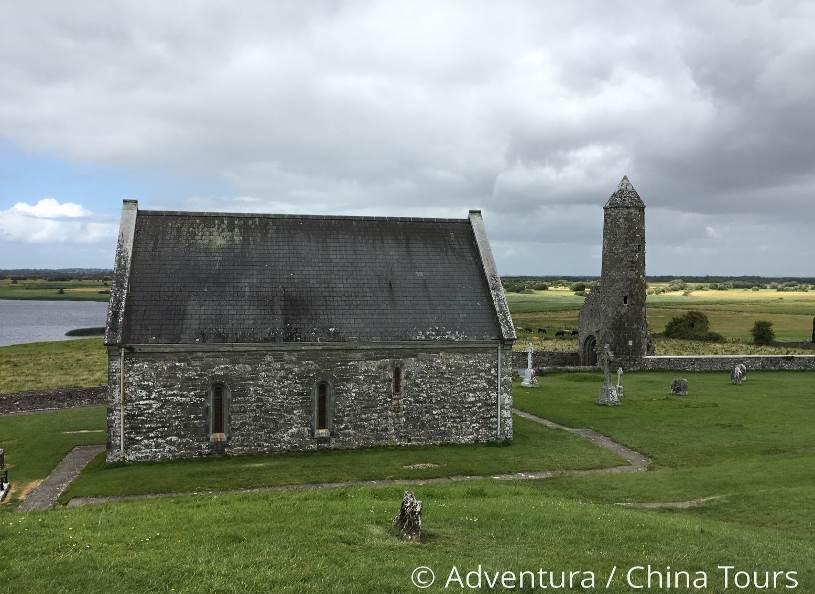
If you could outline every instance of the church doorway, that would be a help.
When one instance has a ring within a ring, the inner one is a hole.
[[[596,343],[597,345],[596,336],[590,335],[585,340],[583,344],[582,355],[581,359],[584,366],[596,366],[597,362]]]

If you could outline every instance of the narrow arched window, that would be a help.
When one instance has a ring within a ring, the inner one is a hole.
[[[328,412],[329,388],[327,382],[320,382],[317,391],[316,429],[319,431],[324,431],[328,430]]]
[[[623,299],[623,304],[627,305],[628,303],[628,297],[626,294]]]
[[[219,383],[212,386],[212,404],[211,408],[212,412],[211,429],[211,434],[221,434],[225,433],[225,409],[226,403],[225,386]]]
[[[394,395],[401,395],[402,389],[402,371],[400,366],[396,366],[393,370],[393,391]]]

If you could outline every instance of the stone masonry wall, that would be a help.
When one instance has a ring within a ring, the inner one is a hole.
[[[608,326],[602,329],[616,357],[623,360],[634,361],[646,354],[647,337],[645,259],[645,226],[643,209],[619,208],[606,208],[604,212],[604,227],[601,287],[603,314]]]
[[[789,355],[773,356],[751,355],[723,355],[719,356],[646,356],[633,369],[645,371],[670,370],[694,372],[695,371],[731,371],[738,363],[744,363],[749,370],[815,370],[815,355]]]
[[[95,387],[75,388],[20,392],[9,394],[0,394],[0,414],[5,414],[32,411],[103,405],[107,399],[107,389],[104,385]]]
[[[259,350],[188,352],[126,352],[123,419],[118,381],[120,361],[118,348],[109,350],[108,461],[122,460],[120,426],[124,422],[124,460],[133,461],[202,456],[213,452],[209,434],[208,407],[211,383],[220,381],[228,387],[227,454],[244,454],[393,445],[485,442],[512,438],[511,395],[512,356],[508,346],[503,349],[501,427],[498,431],[497,375],[498,347],[492,348],[420,349],[334,350]],[[313,430],[315,385],[326,380],[333,388],[333,406],[329,406],[331,438],[315,437]],[[398,364],[403,368],[402,396],[394,396],[392,387],[393,367]]]
[[[558,352],[536,351],[533,354],[533,366],[535,369],[551,367],[572,367],[581,365],[578,351],[564,352]],[[513,369],[526,369],[528,362],[527,353],[522,351],[515,351],[513,354]]]

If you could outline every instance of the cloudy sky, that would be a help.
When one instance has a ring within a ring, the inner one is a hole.
[[[122,198],[138,198],[140,208],[465,217],[469,208],[482,208],[502,274],[599,274],[602,205],[625,173],[647,203],[648,272],[652,274],[729,274],[812,275],[815,182],[815,2],[749,2],[567,1],[289,2],[49,2],[0,0],[0,267],[110,267]]]

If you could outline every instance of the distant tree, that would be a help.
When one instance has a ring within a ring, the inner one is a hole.
[[[701,311],[691,310],[680,316],[675,317],[668,322],[665,329],[665,336],[671,338],[689,340],[697,340],[715,342],[720,342],[725,339],[719,334],[710,330],[710,324],[707,315]]]
[[[773,322],[761,320],[755,322],[751,331],[754,343],[758,345],[771,345],[775,338],[775,333],[772,327],[773,326]]]
[[[61,294],[60,295],[64,294],[64,290],[63,288],[59,288],[57,291],[57,294]]]
[[[571,290],[577,293],[578,292],[584,291],[588,288],[585,282],[577,282],[573,284],[570,286]]]
[[[534,283],[532,287],[534,290],[541,291],[545,291],[549,289],[549,285],[545,283],[540,282],[538,283]]]
[[[17,279],[11,279],[11,280],[10,284],[14,285],[18,284],[18,283]]]

